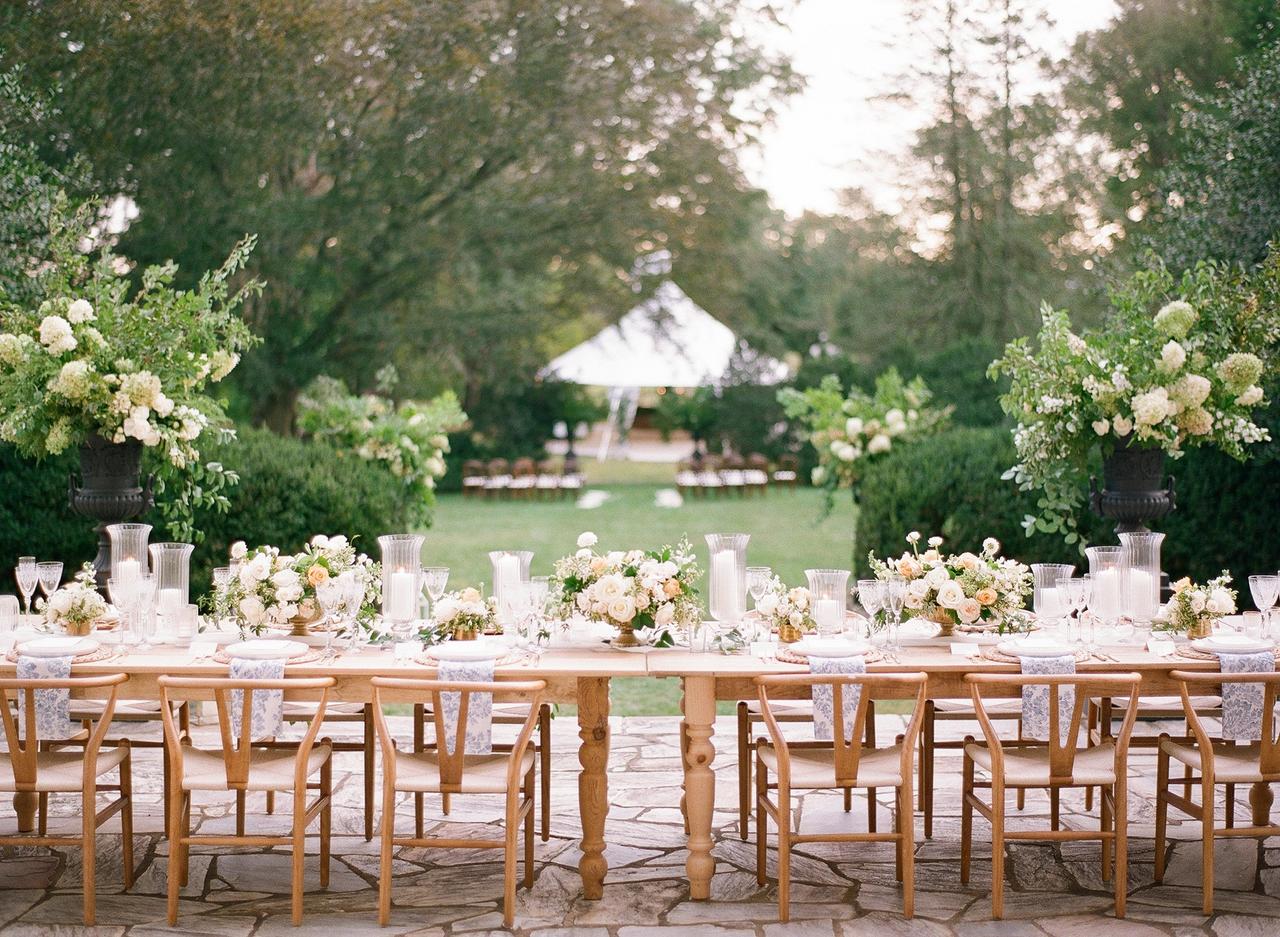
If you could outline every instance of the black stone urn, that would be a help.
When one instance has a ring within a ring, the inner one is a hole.
[[[1102,517],[1116,521],[1116,533],[1146,531],[1147,523],[1162,518],[1175,508],[1174,478],[1170,476],[1165,482],[1164,473],[1166,455],[1162,449],[1141,444],[1129,436],[1119,441],[1111,455],[1103,461],[1103,487],[1099,490],[1096,477],[1090,479],[1090,502],[1093,512]]]
[[[140,483],[142,446],[137,440],[115,443],[94,434],[80,448],[80,474],[72,473],[69,479],[69,500],[71,508],[80,515],[97,521],[96,532],[99,538],[99,549],[93,564],[99,591],[105,595],[110,572],[110,540],[106,530],[108,525],[124,522],[145,512],[153,505],[153,477],[149,475],[144,486]]]

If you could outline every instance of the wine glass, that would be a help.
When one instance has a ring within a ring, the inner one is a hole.
[[[448,567],[422,567],[423,586],[430,600],[432,610],[434,610],[435,604],[443,595],[447,586],[450,571]]]
[[[1248,580],[1251,595],[1256,606],[1262,617],[1262,634],[1265,638],[1270,635],[1271,610],[1276,603],[1280,590],[1280,576],[1272,575],[1249,575]]]
[[[875,579],[859,580],[856,592],[856,597],[867,614],[868,639],[876,640],[879,633],[875,620],[876,616],[884,604],[884,583]]]
[[[758,604],[768,590],[773,578],[773,572],[771,568],[766,566],[750,566],[746,568],[747,587],[754,603]]]
[[[1073,615],[1075,620],[1075,643],[1083,647],[1091,646],[1092,634],[1086,644],[1086,634],[1085,611],[1089,604],[1092,594],[1092,581],[1088,575],[1079,577],[1064,577],[1058,581],[1059,590],[1067,596],[1069,615]]]
[[[136,611],[134,619],[138,641],[138,650],[149,651],[155,632],[155,601],[159,577],[153,573],[139,577],[136,581]]]
[[[35,556],[24,556],[19,558],[18,564],[15,568],[15,576],[17,587],[22,595],[25,614],[30,615],[32,597],[39,581],[39,575]]]
[[[39,562],[36,567],[40,588],[47,600],[62,582],[63,563],[59,561]]]
[[[119,629],[119,644],[132,643],[137,634],[133,619],[138,612],[140,594],[136,577],[125,580],[112,577],[108,581],[108,592],[112,603],[119,611],[121,618]]]
[[[335,578],[330,578],[316,586],[316,598],[324,616],[325,645],[323,659],[329,660],[336,656],[332,646],[334,632],[340,627],[340,613],[343,609],[348,591],[346,585]]]
[[[884,603],[890,617],[888,638],[886,646],[892,662],[898,659],[898,631],[907,591],[907,582],[903,576],[895,574],[890,576],[884,584]]]

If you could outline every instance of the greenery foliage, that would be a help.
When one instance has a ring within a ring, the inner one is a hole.
[[[0,578],[11,580],[11,571],[19,555],[36,555],[42,559],[55,558],[63,561],[66,569],[74,569],[94,557],[98,545],[91,522],[73,513],[68,503],[67,488],[69,476],[78,470],[78,458],[70,452],[48,458],[38,463],[21,455],[13,446],[0,444]],[[7,586],[0,586],[0,591],[10,591]]]

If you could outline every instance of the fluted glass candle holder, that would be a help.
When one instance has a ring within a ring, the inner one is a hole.
[[[156,609],[168,625],[176,620],[179,613],[189,602],[190,559],[194,548],[192,544],[169,542],[151,544],[149,552],[153,574],[156,578]]]
[[[1147,622],[1154,620],[1157,616],[1161,595],[1161,547],[1165,534],[1149,531],[1119,533],[1119,538],[1126,553],[1126,576],[1123,589],[1123,612],[1136,621]]]
[[[131,583],[150,573],[148,545],[149,537],[152,529],[151,525],[138,523],[110,524],[106,529],[110,540],[111,550],[110,578],[121,584]]]
[[[711,618],[718,622],[737,622],[742,620],[746,612],[746,555],[750,534],[706,534],[710,555],[709,592],[709,610]]]
[[[408,638],[418,611],[418,597],[421,587],[421,551],[425,539],[423,535],[409,534],[392,534],[378,537],[382,561],[382,616],[397,638]]]
[[[493,595],[496,601],[498,620],[504,629],[515,624],[516,608],[522,603],[524,586],[529,582],[531,563],[534,553],[530,551],[517,551],[501,550],[488,553],[492,566]]]
[[[1069,601],[1067,596],[1059,594],[1057,583],[1061,579],[1069,579],[1074,575],[1075,566],[1068,564],[1030,564],[1034,582],[1033,601],[1033,609],[1038,619],[1048,622],[1061,620],[1069,610]]]
[[[1087,548],[1086,553],[1089,561],[1091,586],[1088,610],[1103,624],[1114,625],[1123,613],[1124,584],[1127,577],[1127,549],[1121,546],[1096,546]]]
[[[851,571],[838,569],[806,569],[805,573],[810,593],[810,611],[820,634],[836,634],[843,631],[846,610],[845,599],[848,593],[848,582]]]

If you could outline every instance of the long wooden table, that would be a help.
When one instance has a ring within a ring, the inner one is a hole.
[[[549,700],[576,704],[580,743],[579,806],[583,832],[579,867],[586,899],[600,899],[607,871],[604,830],[609,804],[607,769],[609,753],[609,685],[612,677],[664,676],[682,681],[681,749],[684,753],[685,809],[689,826],[687,871],[692,899],[708,899],[714,867],[712,829],[715,790],[713,737],[717,701],[755,698],[754,677],[764,674],[804,672],[804,666],[750,656],[697,653],[674,649],[652,649],[641,652],[616,651],[603,646],[551,648],[537,662],[498,667],[498,678],[546,680]],[[968,697],[963,674],[975,672],[1017,672],[1017,665],[952,654],[947,644],[905,648],[898,661],[870,663],[869,672],[927,672],[929,697],[934,699]],[[226,674],[226,665],[207,660],[196,662],[185,649],[156,649],[74,668],[76,674],[126,672],[131,680],[120,689],[122,698],[158,698],[158,674],[219,676]],[[385,651],[370,649],[343,654],[337,660],[289,666],[289,676],[333,676],[337,682],[330,699],[363,703],[372,700],[370,678],[379,675],[431,675],[433,670],[417,663],[399,664]],[[1217,670],[1216,662],[1158,657],[1136,647],[1107,647],[1102,650],[1116,661],[1093,660],[1078,665],[1080,673],[1133,671],[1142,675],[1141,695],[1175,695],[1178,689],[1168,674],[1173,670]],[[15,796],[21,829],[34,826],[34,795]],[[1271,793],[1268,789],[1255,793],[1255,816],[1269,813]],[[0,674],[11,674],[15,665],[0,657]]]

